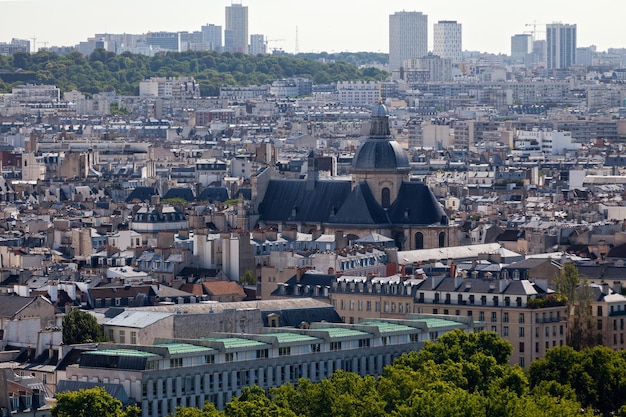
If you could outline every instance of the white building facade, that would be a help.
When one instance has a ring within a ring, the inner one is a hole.
[[[401,11],[389,16],[389,67],[393,74],[403,66],[403,62],[408,59],[424,57],[428,51],[428,20],[427,15],[417,12],[411,12]]]
[[[440,21],[434,25],[433,39],[434,41],[433,50],[433,54],[444,58],[448,58],[452,60],[452,63],[457,64],[462,61],[462,25],[454,21]]]

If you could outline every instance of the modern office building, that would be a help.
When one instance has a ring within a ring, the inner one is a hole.
[[[433,50],[433,54],[442,58],[451,59],[453,64],[459,64],[462,60],[462,25],[454,21],[440,21],[434,25],[433,39],[434,41]]]
[[[533,40],[531,34],[516,34],[511,37],[511,57],[513,61],[521,63],[525,62],[533,49]]]
[[[247,6],[243,6],[240,1],[234,0],[231,6],[227,6],[225,10],[225,15],[224,50],[227,52],[236,52],[248,54],[248,10]]]
[[[181,51],[181,42],[180,33],[176,32],[151,32],[147,34],[146,43],[153,47],[157,47],[163,49],[179,52]]]
[[[409,12],[404,11],[397,12],[389,16],[389,67],[392,72],[396,72],[402,67],[405,60],[415,58],[419,58],[425,56],[428,51],[428,20],[427,15],[417,12]]]
[[[547,68],[551,70],[554,69],[565,69],[570,67],[575,64],[576,60],[577,36],[577,28],[576,24],[551,23],[546,25],[546,32]]]
[[[234,397],[241,394],[243,388],[255,384],[265,389],[288,383],[295,384],[301,376],[317,383],[338,369],[363,375],[381,375],[385,366],[392,364],[394,359],[407,352],[419,349],[429,340],[435,340],[441,335],[454,329],[466,331],[482,330],[483,323],[476,323],[469,317],[414,315],[400,320],[378,319],[350,325],[331,323],[304,323],[298,328],[263,328],[259,334],[241,333],[216,333],[200,339],[157,339],[153,345],[125,345],[101,343],[97,350],[82,353],[79,365],[68,366],[66,373],[67,380],[87,384],[114,384],[120,394],[131,402],[140,404],[142,417],[160,417],[173,414],[177,407],[201,407],[208,400],[221,409]]]
[[[266,47],[265,36],[261,34],[251,34],[250,37],[249,53],[252,55],[266,54]]]
[[[208,50],[221,51],[222,47],[222,27],[212,24],[209,24],[201,26],[202,40]]]

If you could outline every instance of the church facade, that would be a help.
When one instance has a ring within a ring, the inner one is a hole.
[[[279,231],[295,229],[301,232],[310,233],[317,231],[328,234],[343,234],[354,238],[376,233],[393,239],[400,250],[424,249],[457,245],[457,227],[451,224],[442,206],[425,183],[410,180],[410,168],[407,154],[390,134],[389,115],[385,106],[379,103],[372,110],[370,135],[358,149],[352,163],[352,180],[319,180],[314,151],[309,155],[309,171],[306,179],[271,179],[257,196],[256,212],[257,226],[274,228]]]

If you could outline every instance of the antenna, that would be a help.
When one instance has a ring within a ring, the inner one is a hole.
[[[298,54],[299,52],[299,41],[298,30],[298,26],[296,26],[295,46],[295,49],[294,54]]]

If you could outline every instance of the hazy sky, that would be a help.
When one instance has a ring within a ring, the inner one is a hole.
[[[510,53],[510,36],[532,30],[532,23],[537,22],[537,39],[545,38],[545,23],[557,22],[578,24],[578,46],[596,45],[602,51],[608,48],[626,47],[626,25],[623,21],[626,5],[619,0],[584,1],[580,0],[528,0],[522,1],[500,0],[441,0],[419,1],[391,0],[374,1],[368,0],[243,0],[242,5],[248,6],[250,34],[259,33],[280,41],[270,42],[270,48],[281,48],[288,52],[295,52],[297,35],[299,52],[377,51],[388,53],[388,15],[398,11],[419,11],[428,15],[429,31],[429,49],[432,49],[432,25],[440,20],[455,20],[463,25],[463,49],[497,53]],[[14,38],[37,38],[37,47],[56,45],[73,45],[98,33],[144,33],[150,31],[196,31],[206,22],[224,26],[224,7],[231,4],[231,0],[180,0],[176,1],[154,0],[0,0],[0,42],[7,42]]]

